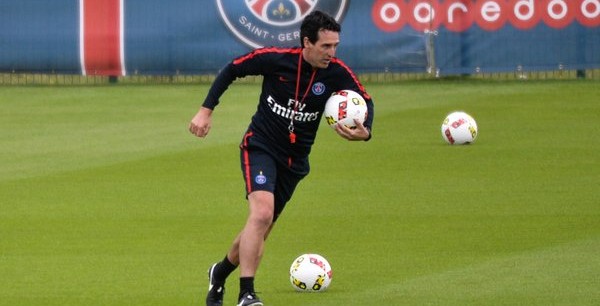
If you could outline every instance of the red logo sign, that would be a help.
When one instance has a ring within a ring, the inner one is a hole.
[[[418,31],[430,31],[443,27],[454,32],[463,32],[475,25],[487,31],[495,31],[503,27],[508,23],[518,29],[526,30],[534,27],[542,22],[550,27],[558,29],[564,28],[575,22],[587,27],[595,27],[600,26],[600,0],[445,0],[376,0],[373,5],[371,15],[373,23],[381,30],[387,32],[393,32],[398,31],[407,25]]]

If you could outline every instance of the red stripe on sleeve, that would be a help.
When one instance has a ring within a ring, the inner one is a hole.
[[[298,54],[302,51],[301,50],[300,48],[276,48],[272,47],[268,48],[265,48],[257,49],[253,51],[234,60],[232,64],[237,65],[245,61],[253,58],[257,56],[258,55],[269,53],[294,53]]]
[[[363,95],[365,99],[371,99],[370,95],[366,92],[366,90],[362,84],[360,82],[357,77],[351,69],[341,60],[337,58],[333,58],[332,61],[333,62],[337,63],[342,67],[350,74],[352,78],[359,88]]]

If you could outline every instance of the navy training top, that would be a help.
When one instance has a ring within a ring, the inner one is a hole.
[[[371,131],[374,113],[373,101],[355,75],[347,65],[337,58],[333,58],[326,69],[315,69],[304,59],[299,63],[300,56],[302,52],[302,48],[282,48],[271,47],[257,49],[232,61],[224,67],[217,76],[208,93],[203,106],[213,110],[218,104],[220,97],[235,79],[251,75],[263,75],[262,90],[256,112],[253,116],[249,128],[255,138],[256,136],[261,144],[273,153],[280,154],[286,157],[301,158],[307,157],[313,145],[326,102],[331,95],[337,91],[347,89],[355,91],[362,95],[367,103],[368,115],[363,125]],[[291,143],[289,130],[290,122],[292,118],[296,139],[295,143]],[[299,65],[300,66],[300,80],[298,88],[296,88]],[[300,103],[296,107],[294,104],[296,92]]]

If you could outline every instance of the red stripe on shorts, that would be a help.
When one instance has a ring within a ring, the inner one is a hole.
[[[244,162],[243,160],[245,172],[245,177],[247,192],[249,195],[252,191],[251,177],[250,164],[249,157],[249,153],[247,149],[248,142],[248,138],[252,136],[253,134],[251,131],[247,133],[246,133],[243,140],[243,154]]]

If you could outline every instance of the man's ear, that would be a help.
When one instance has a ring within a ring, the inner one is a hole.
[[[310,44],[310,42],[309,38],[305,36],[302,41],[303,41],[303,46],[301,47],[305,48],[309,45],[307,44]]]

